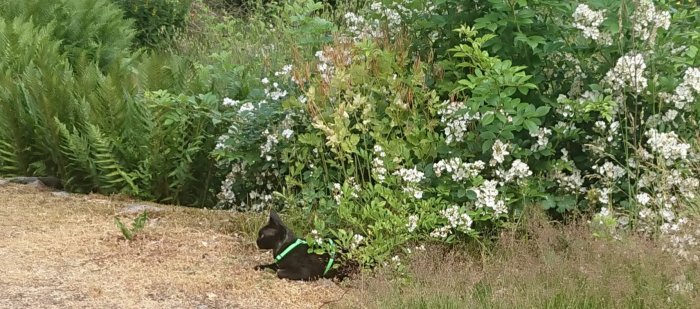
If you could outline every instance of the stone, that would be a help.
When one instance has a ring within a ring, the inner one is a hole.
[[[65,198],[70,197],[70,194],[64,191],[58,191],[56,192],[51,192],[52,195],[58,197],[63,197]]]
[[[149,205],[141,204],[132,204],[127,206],[120,211],[121,214],[139,214],[145,211],[150,212],[159,212],[163,210],[162,208],[157,207]]]

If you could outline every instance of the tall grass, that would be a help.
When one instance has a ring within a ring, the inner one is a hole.
[[[660,242],[626,234],[622,240],[603,240],[594,238],[585,224],[553,225],[538,215],[525,222],[525,233],[506,232],[490,252],[484,253],[448,250],[443,247],[431,247],[424,251],[416,251],[410,259],[408,279],[400,280],[388,272],[371,279],[358,281],[358,293],[336,307],[345,308],[358,307],[381,308],[693,308],[700,300],[700,296],[695,288],[699,274],[698,263],[680,261],[662,251]]]

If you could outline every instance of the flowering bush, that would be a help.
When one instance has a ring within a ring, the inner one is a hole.
[[[322,237],[333,236],[342,247],[350,251],[347,257],[358,258],[365,266],[389,260],[396,247],[415,240],[430,240],[450,242],[489,233],[523,205],[524,197],[531,197],[534,191],[528,179],[532,172],[526,163],[528,158],[547,149],[546,132],[537,127],[548,111],[510,97],[517,91],[525,94],[535,87],[520,67],[485,54],[480,47],[489,37],[480,38],[470,27],[461,31],[467,43],[452,49],[456,71],[464,71],[451,99],[443,100],[425,84],[428,64],[417,60],[409,65],[407,51],[395,47],[399,43],[382,46],[368,40],[356,44],[339,42],[318,52],[315,70],[309,71],[285,67],[273,77],[261,80],[267,87],[261,99],[253,102],[240,102],[228,99],[224,103],[235,110],[240,119],[222,139],[219,147],[222,153],[235,152],[240,157],[226,156],[233,167],[221,191],[222,206],[233,206],[240,210],[259,210],[276,201],[272,192],[279,191],[287,207],[298,206],[317,219],[307,241],[321,247],[326,245]],[[267,123],[264,129],[250,133],[249,128],[264,128],[258,122]],[[253,184],[244,180],[255,177],[254,186],[240,187]]]
[[[636,0],[610,4],[549,1],[487,2],[478,11],[459,1],[444,1],[434,6],[416,2],[370,2],[368,9],[344,14],[345,27],[336,44],[317,52],[315,65],[300,63],[269,80],[264,102],[276,102],[265,113],[253,102],[236,102],[239,114],[254,107],[261,112],[246,122],[259,122],[259,130],[251,135],[230,134],[254,161],[234,159],[232,173],[222,189],[222,205],[236,203],[238,209],[262,209],[267,203],[280,202],[288,206],[298,206],[317,219],[308,240],[323,249],[322,237],[336,237],[341,245],[366,265],[397,260],[395,248],[410,242],[429,240],[451,242],[465,238],[484,236],[519,214],[524,205],[537,203],[554,213],[589,212],[600,236],[624,227],[670,238],[669,248],[689,258],[695,235],[687,218],[699,198],[697,141],[700,85],[697,26],[700,21],[698,9],[660,7],[647,0]],[[474,28],[463,26],[451,33],[443,29],[466,16],[475,21]],[[417,59],[427,47],[445,53],[424,63]],[[253,176],[257,183],[239,191],[229,189],[246,183]],[[245,204],[233,197],[247,191]]]

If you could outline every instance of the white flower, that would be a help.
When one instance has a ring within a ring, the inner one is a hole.
[[[351,248],[354,249],[358,247],[364,240],[365,239],[364,236],[357,234],[356,233],[353,237],[351,245]]]
[[[630,53],[618,59],[616,65],[612,70],[608,71],[605,77],[605,81],[611,86],[613,90],[620,91],[628,87],[638,94],[647,88],[647,79],[644,75],[644,71],[646,67],[643,56],[638,53],[634,54]]]
[[[512,164],[511,169],[504,173],[501,171],[497,171],[497,174],[502,177],[502,178],[505,183],[521,179],[528,177],[532,175],[532,171],[530,170],[528,165],[520,160],[521,159],[516,159]]]
[[[663,115],[662,120],[665,122],[669,123],[673,121],[677,116],[678,115],[678,111],[674,109],[670,109]]]
[[[662,156],[666,160],[668,165],[672,164],[672,162],[679,159],[683,160],[687,159],[689,151],[691,147],[690,144],[682,143],[675,132],[664,133],[660,133],[655,129],[651,129],[644,133],[648,137],[647,144],[651,149],[652,152]]]
[[[430,233],[430,236],[436,238],[445,238],[451,233],[451,229],[450,226],[442,226],[444,227],[437,228]]]
[[[670,25],[670,13],[666,11],[657,11],[654,6],[653,2],[650,0],[637,0],[636,7],[634,12],[631,18],[635,35],[644,41],[652,41],[655,37],[657,28],[668,29]]]
[[[545,149],[548,144],[549,140],[548,139],[552,132],[550,129],[546,128],[540,128],[535,132],[530,133],[531,137],[537,137],[537,140],[538,139],[536,143],[532,145],[531,150],[534,151],[539,151]]]
[[[227,97],[225,99],[224,97],[223,104],[224,106],[228,106],[230,107],[238,105],[241,102],[238,100],[233,100]]]
[[[482,119],[479,113],[472,114],[468,111],[461,115],[457,115],[457,113],[467,108],[466,107],[463,102],[453,101],[448,100],[443,102],[442,108],[438,111],[438,115],[441,115],[441,121],[445,126],[444,132],[446,136],[446,141],[449,145],[454,142],[459,142],[463,141],[465,135],[468,130],[468,126],[471,121]]]
[[[598,11],[590,9],[589,5],[583,4],[579,4],[573,14],[574,22],[574,27],[582,31],[585,38],[588,38],[606,45],[610,45],[612,42],[610,34],[601,33],[599,29],[600,25],[604,22],[605,18],[604,14],[606,10],[602,10]]]
[[[636,195],[636,199],[639,204],[643,206],[646,206],[649,202],[651,199],[651,198],[648,193],[643,192]]]
[[[242,105],[239,110],[239,113],[244,112],[250,111],[254,111],[255,110],[255,106],[251,103],[249,102]]]
[[[416,184],[423,180],[424,178],[424,173],[420,171],[417,170],[417,167],[414,167],[411,169],[402,168],[395,172],[394,171],[394,175],[398,175],[399,176],[406,182]]]
[[[684,74],[684,79],[682,83],[676,87],[673,95],[664,97],[664,101],[669,104],[673,104],[677,110],[682,110],[688,108],[694,103],[695,97],[700,91],[700,69],[696,68],[687,68]]]
[[[609,202],[610,188],[602,188],[604,189],[600,189],[599,192],[598,199],[601,204],[607,205]],[[607,208],[602,208],[605,209]]]
[[[647,208],[643,208],[643,209],[639,211],[639,217],[642,219],[650,218],[653,216],[653,212],[651,209]]]
[[[472,219],[468,214],[461,212],[459,206],[452,206],[448,208],[440,211],[440,214],[444,216],[448,220],[450,228],[457,228],[465,230],[470,230],[473,222]]]
[[[261,82],[264,84],[268,84],[269,82],[268,78],[264,78],[260,80],[262,81]]]
[[[437,176],[440,177],[444,171],[452,174],[452,179],[455,181],[461,181],[461,180],[477,176],[485,167],[485,163],[479,160],[473,163],[465,163],[459,158],[452,158],[447,160],[442,160],[437,163],[433,166],[434,171]]]
[[[597,172],[605,179],[614,181],[624,176],[626,172],[623,168],[612,163],[613,162],[606,161],[603,165],[597,168]],[[594,170],[598,166],[593,166]]]
[[[486,180],[482,185],[476,188],[472,189],[476,194],[477,198],[474,205],[478,208],[485,208],[483,207],[491,208],[496,216],[507,213],[507,208],[503,200],[497,200],[499,193],[497,187],[499,181],[493,180]]]
[[[669,208],[663,208],[660,213],[662,217],[665,221],[670,222],[674,220],[675,218],[675,213]]]
[[[316,243],[322,243],[322,239],[323,240],[320,236],[317,230],[315,229],[314,228],[311,232],[312,235],[314,239],[315,244]]]
[[[406,224],[409,233],[413,232],[417,227],[417,225],[419,218],[417,215],[410,215],[408,219],[408,223]]]
[[[289,64],[284,66],[283,66],[282,70],[274,73],[275,76],[284,76],[289,75],[293,67],[291,64]]]
[[[284,130],[283,130],[282,134],[285,138],[289,139],[293,136],[294,132],[294,131],[290,129],[286,129]]]
[[[509,155],[510,154],[508,151],[509,145],[505,144],[499,140],[496,140],[492,146],[492,153],[493,159],[490,163],[491,166],[495,166],[496,162],[500,164],[504,161],[505,157]]]
[[[415,199],[421,199],[423,195],[423,191],[415,189],[413,189],[413,195]]]
[[[269,130],[266,129],[263,133],[264,136],[266,136],[266,143],[261,145],[260,147],[261,153],[261,157],[265,157],[267,161],[271,161],[272,157],[268,154],[270,154],[274,146],[278,144],[278,139],[276,135],[272,134],[270,134]]]

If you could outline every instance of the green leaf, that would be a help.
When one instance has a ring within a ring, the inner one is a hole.
[[[481,124],[484,126],[488,125],[492,123],[495,117],[494,113],[492,112],[491,112],[484,114],[484,116],[482,118]]]
[[[530,119],[528,119],[524,121],[524,123],[525,127],[531,132],[537,131],[539,128],[537,124],[532,120]]]
[[[534,114],[535,117],[542,117],[546,115],[547,115],[550,110],[550,106],[541,106],[537,108]]]

